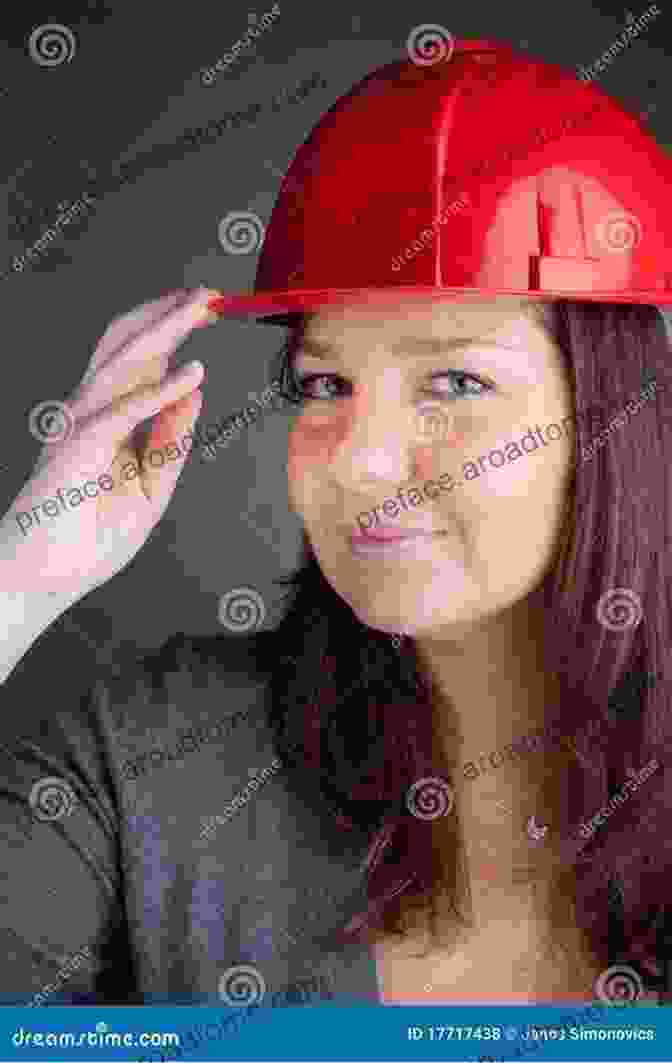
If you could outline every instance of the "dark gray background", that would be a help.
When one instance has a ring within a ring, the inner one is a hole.
[[[0,508],[4,513],[30,473],[39,447],[28,431],[28,413],[40,401],[65,398],[79,381],[108,320],[175,287],[202,283],[229,291],[252,290],[258,255],[226,255],[218,240],[218,223],[229,210],[251,210],[267,222],[284,172],[299,145],[326,109],[375,67],[406,56],[406,37],[420,23],[439,23],[457,37],[495,37],[569,68],[590,67],[623,32],[629,10],[637,20],[649,3],[628,9],[610,0],[549,5],[521,0],[499,5],[480,0],[464,5],[429,0],[422,4],[312,4],[283,0],[273,25],[209,87],[199,77],[245,33],[251,11],[259,18],[272,7],[272,0],[251,8],[238,1],[176,5],[144,0],[85,0],[53,6],[31,2],[8,11],[0,45],[0,118],[4,131],[0,161],[6,229],[0,273],[45,231],[63,200],[75,201],[86,187],[86,164],[102,173],[156,144],[175,142],[183,132],[258,101],[263,113],[255,126],[231,131],[105,197],[89,218],[64,227],[58,241],[33,264],[0,282],[4,336],[0,471]],[[282,590],[270,584],[296,560],[300,524],[288,509],[285,464],[286,437],[291,414],[277,413],[261,418],[206,465],[195,457],[187,463],[168,513],[126,571],[82,601],[37,641],[2,689],[10,704],[40,705],[74,696],[89,685],[103,662],[122,663],[128,650],[157,646],[173,632],[218,633],[218,598],[233,587],[250,586],[264,596],[267,628],[277,622]],[[202,425],[243,407],[270,379],[269,361],[284,339],[283,330],[230,322],[198,333],[185,344],[178,362],[198,357],[207,365]],[[661,13],[596,80],[608,91],[648,117],[655,137],[672,150],[668,63],[672,49],[672,12],[662,0]],[[68,25],[77,37],[72,62],[41,68],[27,54],[30,31],[48,21]],[[317,72],[328,85],[273,114],[270,102]],[[41,207],[48,211],[47,221],[29,221]]]

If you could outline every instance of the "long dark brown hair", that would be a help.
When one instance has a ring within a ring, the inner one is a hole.
[[[629,774],[656,758],[661,767],[595,832],[572,871],[576,921],[603,963],[626,962],[651,979],[664,975],[657,960],[665,924],[672,854],[664,844],[672,801],[665,775],[670,716],[665,708],[671,675],[672,615],[670,472],[672,465],[672,371],[664,317],[656,307],[558,301],[545,307],[549,331],[566,356],[576,403],[576,462],[559,558],[541,586],[555,670],[561,678],[563,697],[547,724],[574,738],[577,755],[568,765],[561,831],[568,836],[607,803]],[[301,789],[345,829],[365,831],[369,838],[368,907],[346,930],[404,934],[410,912],[422,913],[433,936],[447,911],[464,924],[469,884],[454,815],[431,821],[410,813],[408,795],[415,782],[428,777],[451,778],[436,755],[436,701],[428,678],[422,674],[412,638],[404,638],[397,649],[390,636],[364,626],[327,582],[304,533],[302,564],[280,584],[290,587],[284,616],[272,639],[271,715],[279,754]],[[601,429],[655,378],[655,395],[587,461],[580,455]],[[609,710],[610,698],[629,676],[657,676],[656,683],[640,685],[638,712],[615,716]],[[597,604],[625,589],[625,608],[641,603],[641,621],[606,625],[597,618]],[[296,393],[291,362],[306,319],[288,318],[291,338],[280,354],[280,377],[287,400]],[[619,940],[614,942],[613,905],[619,908]],[[585,724],[599,720],[599,742]]]

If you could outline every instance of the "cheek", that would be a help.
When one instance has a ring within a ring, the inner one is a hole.
[[[301,416],[291,430],[288,441],[288,471],[290,478],[294,479],[307,473],[314,472],[326,462],[332,462],[336,450],[348,429],[348,419],[346,415],[336,416],[332,413],[327,417],[322,418],[313,414],[309,419],[306,415]]]
[[[480,465],[477,458],[468,473],[475,478],[465,483],[465,488],[475,499],[482,498],[484,505],[493,504],[500,506],[509,503],[521,512],[532,510],[540,514],[540,520],[544,520],[544,513],[554,500],[559,500],[564,496],[571,470],[571,447],[566,440],[555,441],[542,445],[530,453],[511,448],[512,433],[491,448],[485,449],[480,453],[484,460]],[[517,443],[524,433],[523,429],[514,437]]]
[[[473,539],[474,552],[479,556],[486,571],[486,584],[494,586],[504,577],[513,588],[519,583],[535,582],[551,564],[560,538],[570,482],[570,468],[562,459],[562,445],[557,443],[558,452],[526,455],[498,468],[492,468],[486,463],[487,473],[458,489],[465,492],[463,512]]]

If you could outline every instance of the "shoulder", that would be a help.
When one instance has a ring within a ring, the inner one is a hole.
[[[180,632],[173,635],[156,649],[139,654],[120,671],[102,673],[90,691],[96,712],[112,713],[118,727],[126,705],[137,710],[143,706],[146,713],[155,705],[165,705],[193,699],[194,695],[210,693],[216,697],[224,686],[228,691],[227,704],[231,705],[238,699],[254,698],[267,686],[270,676],[268,642],[272,640],[272,632],[245,637],[237,636],[191,636]]]
[[[104,670],[84,695],[68,697],[67,682],[58,684],[58,700],[25,713],[20,705],[5,704],[0,720],[0,773],[6,773],[8,757],[14,765],[32,760],[75,765],[79,773],[89,779],[99,793],[108,789],[115,776],[134,777],[127,761],[149,759],[156,765],[161,750],[168,759],[181,738],[185,746],[225,744],[230,749],[233,733],[247,723],[255,733],[266,729],[265,695],[270,677],[268,644],[273,642],[273,631],[250,636],[190,636],[177,632],[157,649],[141,652],[119,671]]]
[[[252,683],[265,682],[269,676],[270,649],[275,632],[265,632],[249,636],[220,635],[214,636],[192,636],[179,632],[171,636],[159,648],[139,654],[122,671],[101,675],[101,681],[106,684],[113,683],[118,693],[133,693],[138,684],[159,693],[169,694],[173,685],[187,674],[195,680],[216,682],[236,679]]]

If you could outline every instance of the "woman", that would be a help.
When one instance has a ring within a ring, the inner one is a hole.
[[[670,598],[664,570],[669,540],[669,348],[660,306],[672,303],[671,217],[663,191],[671,167],[645,130],[594,86],[489,42],[462,41],[444,62],[392,64],[366,79],[332,109],[296,155],[266,236],[254,297],[174,292],[111,323],[70,403],[77,431],[47,451],[1,524],[0,572],[6,629],[4,678],[48,624],[130,562],[167,508],[180,467],[146,458],[193,428],[201,403],[202,366],[167,376],[168,360],[185,336],[220,313],[258,313],[291,329],[281,365],[285,397],[299,404],[287,458],[290,499],[305,526],[305,558],[278,631],[247,638],[174,638],[118,677],[103,677],[80,707],[60,702],[33,731],[10,711],[1,764],[7,944],[2,991],[33,1002],[207,1000],[268,1006],[332,997],[386,1003],[475,1003],[652,999],[663,989],[668,955],[664,834]],[[101,484],[97,504],[49,516],[43,500],[83,480]],[[657,676],[639,687],[639,711],[616,716],[607,709],[624,676]],[[513,756],[516,742],[545,726],[568,738],[569,748]],[[618,201],[624,143],[639,167],[629,201]],[[486,160],[475,167],[472,108],[492,134]],[[636,206],[639,229],[624,247],[612,214]],[[144,454],[134,452],[130,432],[149,416],[155,419]],[[504,746],[512,755],[476,777],[469,766]],[[538,110],[549,122],[540,136],[529,137]],[[614,794],[636,778],[619,808]]]

